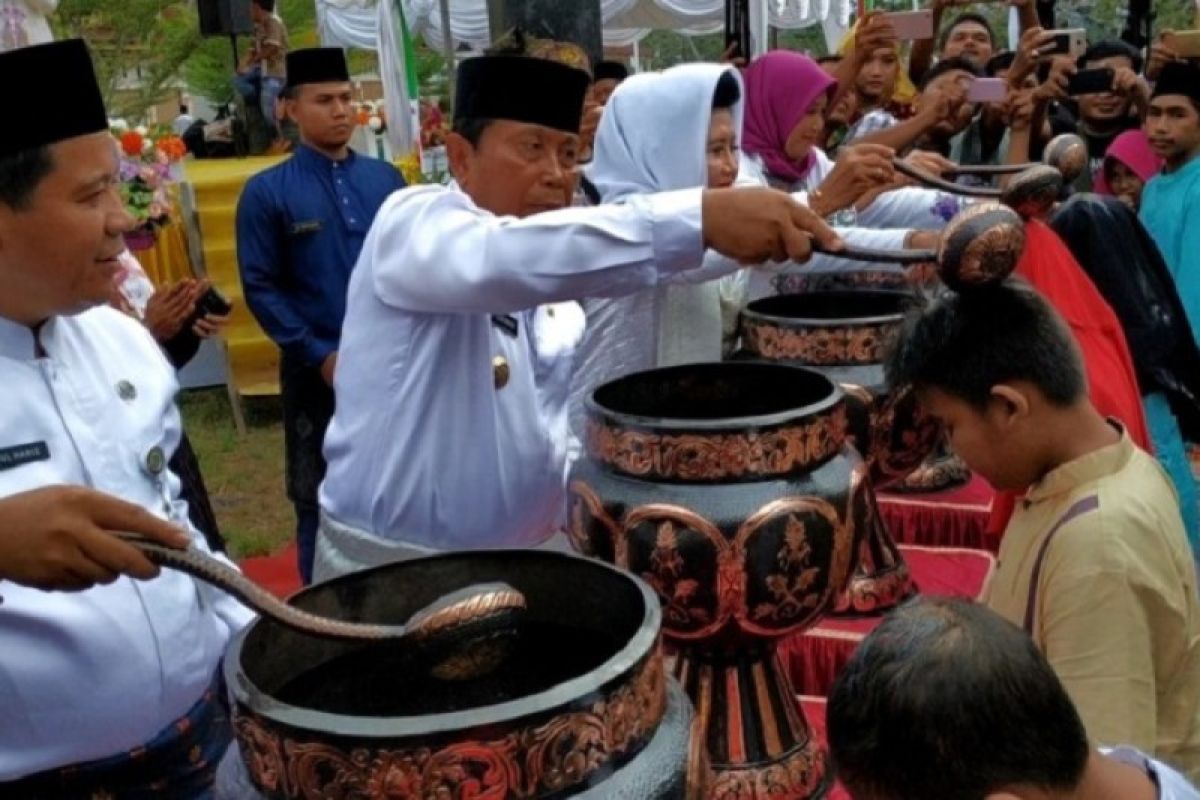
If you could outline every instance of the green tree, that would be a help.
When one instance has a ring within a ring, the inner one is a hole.
[[[234,91],[231,82],[234,70],[233,51],[228,37],[203,39],[183,64],[182,76],[190,91],[217,104],[227,103],[233,99]],[[311,0],[278,0],[276,12],[284,21],[289,33],[289,43],[292,49],[317,45],[315,3]],[[249,46],[249,37],[242,36],[238,40],[239,54],[244,54]],[[197,23],[193,18],[190,23],[194,29]]]
[[[52,20],[58,36],[84,37],[92,46],[98,77],[110,112],[115,116],[138,116],[168,94],[182,66],[200,43],[195,21],[189,26],[177,24],[189,12],[189,4],[180,0],[63,0]]]

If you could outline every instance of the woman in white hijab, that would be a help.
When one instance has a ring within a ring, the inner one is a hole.
[[[586,174],[604,203],[617,202],[633,195],[701,187],[720,188],[734,184],[738,171],[738,139],[742,123],[741,82],[736,70],[729,66],[696,63],[675,67],[660,73],[638,74],[622,82],[607,104],[595,141],[595,156]],[[715,253],[707,254],[703,268],[680,274],[695,282],[663,284],[626,297],[582,300],[588,326],[576,354],[571,396],[571,426],[576,437],[583,435],[585,398],[595,386],[625,374],[650,368],[721,359],[722,325],[719,279],[738,270],[739,265]]]
[[[617,202],[632,195],[703,187],[718,188],[734,184],[763,185],[760,177],[739,175],[743,85],[738,71],[729,65],[694,63],[629,78],[619,86],[606,107],[595,140],[595,156],[586,174],[603,203]],[[730,323],[745,300],[771,294],[767,269],[738,270],[738,264],[710,251],[701,269],[683,273],[693,283],[671,282],[618,299],[589,299],[582,302],[588,322],[583,340],[576,352],[570,402],[570,425],[577,445],[584,432],[586,396],[598,385],[631,372],[686,363],[721,360],[724,320]],[[870,247],[897,248],[906,245],[911,230],[871,231],[841,230],[847,240]],[[794,268],[806,271],[862,269],[864,265],[816,255],[808,264]]]

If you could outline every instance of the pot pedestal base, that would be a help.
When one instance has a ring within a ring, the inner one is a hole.
[[[971,477],[971,471],[961,459],[952,453],[938,451],[929,457],[907,477],[888,487],[889,491],[901,494],[918,494],[948,491],[967,483]]]
[[[841,616],[859,616],[880,614],[897,606],[918,591],[907,564],[887,529],[878,510],[874,489],[867,487],[857,496],[854,519],[864,532],[860,545],[858,564],[844,592],[836,600],[832,615]]]
[[[689,775],[704,774],[704,787],[694,785],[695,797],[729,800],[814,800],[825,796],[832,781],[827,752],[815,737],[797,702],[790,678],[778,658],[775,642],[740,643],[735,652],[716,653],[680,644],[673,671],[692,701],[697,717],[693,735],[701,737],[706,747],[693,749],[692,761],[706,757],[707,764],[689,764]]]

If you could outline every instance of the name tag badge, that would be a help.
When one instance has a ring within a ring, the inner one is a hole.
[[[290,234],[296,236],[316,233],[322,230],[322,224],[321,220],[312,220],[293,223],[290,229]]]
[[[7,470],[31,463],[50,460],[50,453],[46,442],[42,441],[0,448],[0,470]]]

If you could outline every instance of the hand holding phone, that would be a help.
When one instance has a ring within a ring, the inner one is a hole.
[[[1041,55],[1046,56],[1066,55],[1076,59],[1083,55],[1087,49],[1087,40],[1086,31],[1080,27],[1075,29],[1063,29],[1048,31],[1047,33],[1053,36],[1050,44],[1040,49]]]
[[[996,103],[1003,102],[1007,95],[1007,82],[1000,78],[975,78],[968,87],[967,100],[973,103]]]
[[[1162,42],[1178,58],[1195,58],[1200,57],[1200,30],[1183,30],[1163,33]]]
[[[934,38],[933,19],[933,12],[929,9],[923,10],[885,13],[880,16],[891,25],[898,40],[905,41],[920,41]]]
[[[1072,96],[1107,93],[1113,90],[1115,71],[1110,68],[1082,69],[1068,79],[1067,93]]]

